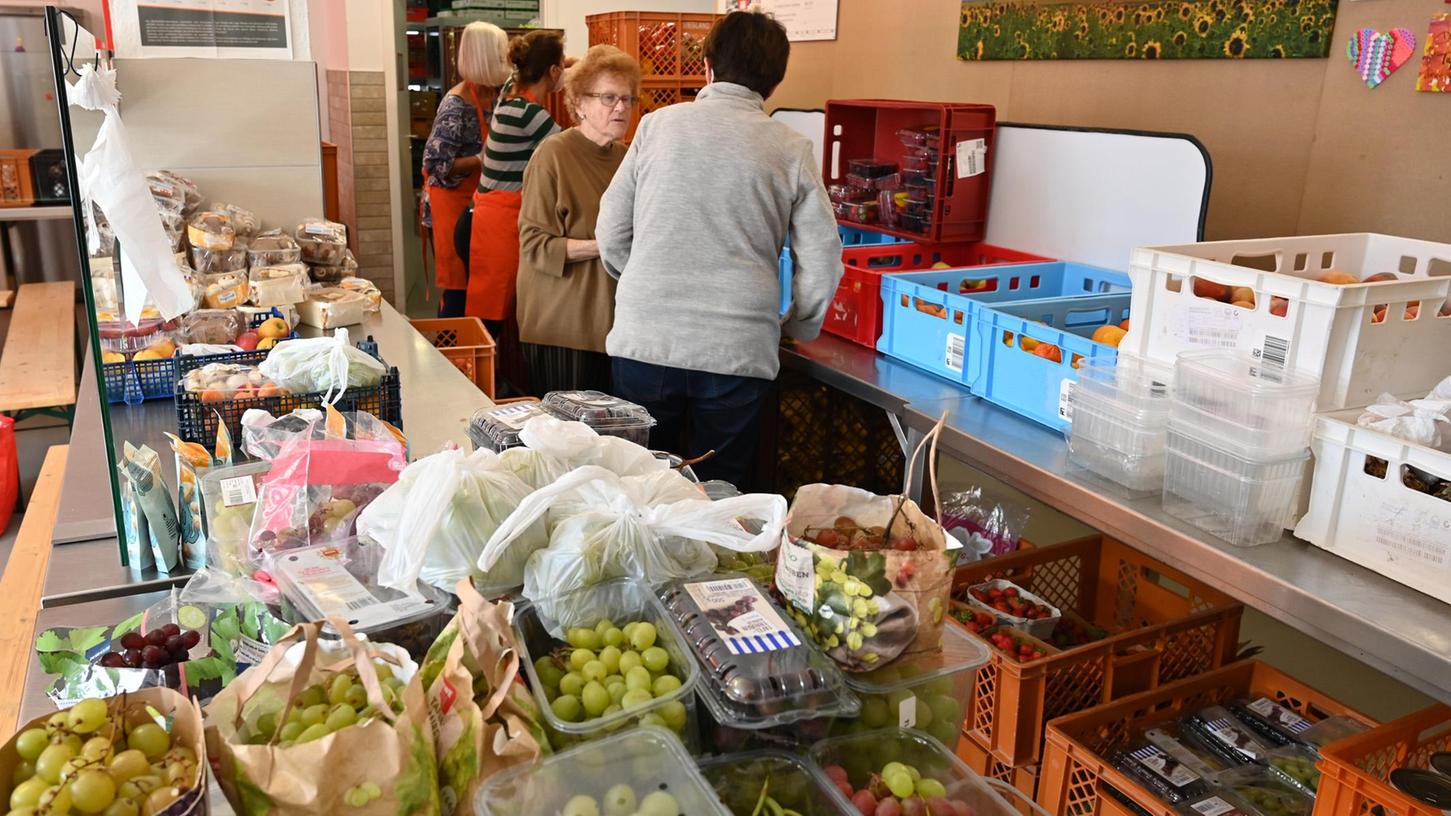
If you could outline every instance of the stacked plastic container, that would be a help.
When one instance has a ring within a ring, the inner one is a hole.
[[[1164,510],[1237,546],[1255,546],[1279,540],[1299,505],[1301,482],[1305,475],[1320,379],[1265,365],[1249,353],[1213,350],[1183,353],[1178,357],[1165,445]]]
[[[1153,493],[1163,489],[1165,450],[1172,392],[1173,369],[1168,366],[1128,357],[1083,358],[1078,369],[1078,381],[1068,394],[1068,417],[1071,422],[1068,441],[1070,461],[1135,493]]]

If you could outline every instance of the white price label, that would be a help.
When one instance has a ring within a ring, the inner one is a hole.
[[[1227,304],[1212,304],[1203,298],[1194,298],[1187,302],[1176,303],[1168,324],[1169,329],[1185,346],[1212,348],[1238,348],[1242,331],[1241,320],[1242,310]]]
[[[957,142],[955,147],[956,155],[956,177],[960,179],[981,175],[987,171],[987,147],[985,139],[976,139]]]
[[[724,642],[731,653],[736,655],[765,653],[800,646],[800,642],[766,599],[749,579],[741,578],[686,584],[685,588],[703,613],[718,637]]]
[[[782,543],[778,557],[775,579],[777,588],[793,606],[810,613],[815,609],[814,595],[815,583],[815,574],[812,554],[809,549],[794,543],[788,538]]]
[[[1058,401],[1058,415],[1060,419],[1071,423],[1073,418],[1072,396],[1076,383],[1073,381],[1065,378],[1060,384],[1060,391]]]
[[[521,430],[524,424],[533,417],[544,413],[540,403],[523,403],[494,410],[489,415],[490,419],[514,430]]]
[[[348,620],[353,627],[365,629],[388,624],[429,608],[430,604],[420,596],[406,595],[401,599],[389,602],[381,601],[337,560],[322,553],[326,550],[313,550],[287,554],[276,561],[277,569],[295,592],[313,608],[304,612],[319,618],[338,617]]]
[[[899,702],[898,709],[899,728],[914,728],[917,722],[917,697],[913,694],[909,693]]]
[[[1148,745],[1133,751],[1131,757],[1165,781],[1176,788],[1180,788],[1199,780],[1201,776],[1154,745]]]
[[[1190,807],[1203,816],[1221,816],[1236,811],[1236,807],[1219,797],[1212,797],[1195,803]]]
[[[260,663],[271,647],[253,638],[243,635],[233,644],[234,657],[237,663],[253,665]]]
[[[1270,722],[1285,729],[1290,732],[1297,734],[1309,728],[1311,724],[1294,712],[1265,697],[1261,697],[1249,704],[1248,708],[1263,717]]]
[[[945,353],[945,363],[946,367],[959,373],[963,371],[965,355],[965,336],[949,333],[946,338]]]
[[[243,505],[254,504],[257,500],[255,484],[251,475],[227,478],[219,480],[219,485],[222,495],[222,503],[224,507],[234,507]]]

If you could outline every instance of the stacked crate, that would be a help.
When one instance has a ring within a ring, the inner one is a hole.
[[[641,116],[672,104],[692,101],[706,83],[705,73],[704,40],[714,24],[722,15],[703,13],[685,13],[622,11],[586,16],[590,46],[604,44],[616,46],[640,63],[642,76],[641,100],[625,140],[632,138]]]

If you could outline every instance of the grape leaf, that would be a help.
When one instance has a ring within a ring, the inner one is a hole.
[[[119,638],[119,636],[131,631],[140,631],[145,612],[140,612],[116,624],[112,630],[112,634],[113,638]]]
[[[43,653],[59,651],[65,651],[70,649],[69,638],[61,635],[54,630],[46,629],[37,636],[35,643],[35,648],[38,653]]]

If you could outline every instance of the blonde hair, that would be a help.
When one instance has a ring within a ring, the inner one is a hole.
[[[507,34],[498,26],[485,22],[478,21],[468,24],[463,30],[459,39],[457,57],[457,67],[461,79],[479,85],[495,88],[503,85],[508,79],[512,70],[507,61],[509,44]]]
[[[596,45],[589,48],[586,54],[567,74],[565,84],[566,103],[571,111],[576,109],[584,95],[590,92],[599,78],[605,75],[613,75],[625,80],[632,95],[639,96],[641,81],[641,70],[637,61],[617,47],[609,45]]]

